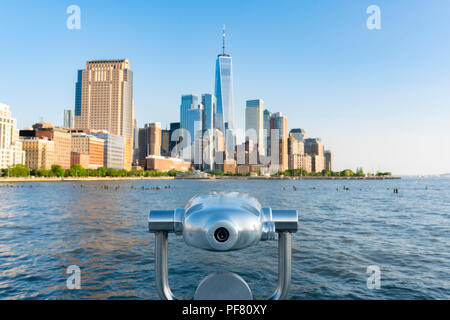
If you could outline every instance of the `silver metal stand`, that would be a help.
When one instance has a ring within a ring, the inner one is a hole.
[[[166,300],[179,300],[172,292],[168,280],[168,232],[161,231],[155,233],[155,276],[157,291],[161,299]],[[280,232],[278,235],[278,279],[277,288],[269,300],[281,300],[287,297],[291,279],[291,233],[287,232]]]

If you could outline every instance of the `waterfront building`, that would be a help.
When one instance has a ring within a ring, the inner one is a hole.
[[[21,164],[25,164],[25,153],[22,148],[22,143],[19,138],[19,131],[17,127],[16,119],[12,118],[9,106],[5,104],[0,104],[0,169],[7,168],[14,165]]]
[[[331,171],[332,171],[333,166],[332,165],[332,152],[328,150],[326,151],[325,152],[325,169]]]
[[[143,128],[139,129],[139,163],[141,166],[145,166],[147,156],[152,155],[161,156],[161,123],[157,122],[155,123],[146,124]]]
[[[245,123],[246,135],[250,131],[255,133],[257,135],[254,137],[246,137],[246,139],[253,139],[257,146],[257,150],[259,155],[265,155],[264,144],[264,123],[263,102],[262,98],[255,100],[250,100],[246,101],[245,119]]]
[[[145,170],[152,170],[166,172],[171,171],[169,170],[183,171],[183,172],[191,170],[191,163],[179,158],[165,157],[157,155],[148,155],[145,160]]]
[[[71,165],[76,164],[81,164],[85,168],[96,169],[96,168],[104,166],[104,162],[105,140],[101,139],[89,134],[85,133],[72,133],[72,148]],[[82,160],[83,164],[80,162]]]
[[[289,169],[303,169],[309,172],[313,171],[312,170],[312,159],[311,155],[305,154],[305,145],[303,140],[297,140],[295,135],[291,134],[292,132],[289,134],[288,145],[288,149]]]
[[[188,111],[191,109],[195,108],[198,104],[199,100],[197,95],[192,94],[188,94],[186,95],[182,95],[182,101],[180,107],[180,124],[181,128],[188,130]]]
[[[72,129],[74,128],[74,110],[64,110],[64,125],[63,125],[65,128]]]
[[[313,154],[312,157],[312,171],[318,173],[322,172],[325,168],[325,157],[322,155]]]
[[[121,136],[125,138],[124,158],[125,168],[131,168],[132,156],[134,107],[133,98],[133,73],[128,59],[121,59],[117,60],[93,60],[87,61],[85,70],[78,70],[78,77],[76,85],[75,104],[75,128],[79,130],[104,130],[113,135]]]
[[[271,163],[272,168],[280,171],[284,171],[288,169],[288,145],[287,122],[287,118],[280,113],[282,112],[273,113],[270,119],[271,130],[278,130],[279,154],[279,159],[272,159],[272,160],[278,160],[278,163]],[[275,146],[271,146],[272,149]]]
[[[32,169],[37,170],[43,167],[48,171],[55,162],[55,143],[47,138],[39,138],[30,136],[26,137],[21,137],[23,149],[25,153],[25,164],[28,168]]]
[[[35,132],[35,136],[38,138],[46,138],[54,142],[54,164],[59,165],[64,169],[70,169],[71,165],[72,139],[72,135],[66,128],[58,127],[54,127],[53,125],[46,123],[38,123],[32,126]]]
[[[226,128],[230,130],[234,130],[234,116],[233,93],[233,83],[232,62],[232,58],[230,55],[225,53],[225,30],[223,30],[223,48],[222,53],[218,55],[216,62],[215,89],[215,95],[217,99],[216,122],[216,128],[224,133]]]
[[[125,169],[125,138],[121,136],[110,133],[104,130],[91,130],[86,133],[98,138],[104,140],[104,155],[103,166],[106,168],[119,169]]]

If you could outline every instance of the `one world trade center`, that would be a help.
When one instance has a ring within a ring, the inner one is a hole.
[[[225,133],[225,129],[234,130],[234,117],[233,94],[232,67],[232,59],[230,55],[225,53],[225,27],[223,30],[223,49],[222,53],[218,55],[216,63],[215,88],[215,95],[217,99],[216,117],[215,121],[216,123],[215,127]]]

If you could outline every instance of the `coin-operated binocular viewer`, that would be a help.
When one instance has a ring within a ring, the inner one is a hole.
[[[172,294],[168,281],[168,232],[183,236],[184,241],[190,246],[210,251],[232,251],[246,248],[255,245],[260,241],[275,240],[278,233],[278,282],[276,290],[270,298],[274,300],[284,299],[287,295],[291,278],[291,233],[296,233],[298,226],[298,215],[297,210],[273,210],[269,208],[262,208],[258,200],[247,195],[234,192],[230,193],[213,193],[194,197],[188,203],[186,207],[173,210],[151,210],[148,217],[149,231],[155,233],[155,273],[156,285],[159,296],[163,299],[171,300],[178,299]],[[204,278],[199,285],[194,295],[194,299],[203,300],[221,300],[225,299],[234,300],[250,300],[254,297],[246,281],[236,274],[228,272],[217,272]]]

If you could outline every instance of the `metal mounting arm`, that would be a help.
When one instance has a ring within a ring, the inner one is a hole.
[[[180,300],[175,297],[171,291],[168,280],[168,232],[164,231],[159,231],[155,233],[155,279],[156,283],[157,291],[161,299],[166,300]]]
[[[288,232],[281,232],[277,235],[279,236],[278,243],[278,280],[277,287],[273,295],[268,300],[281,300],[285,299],[288,293],[289,288],[291,279],[291,234]]]

